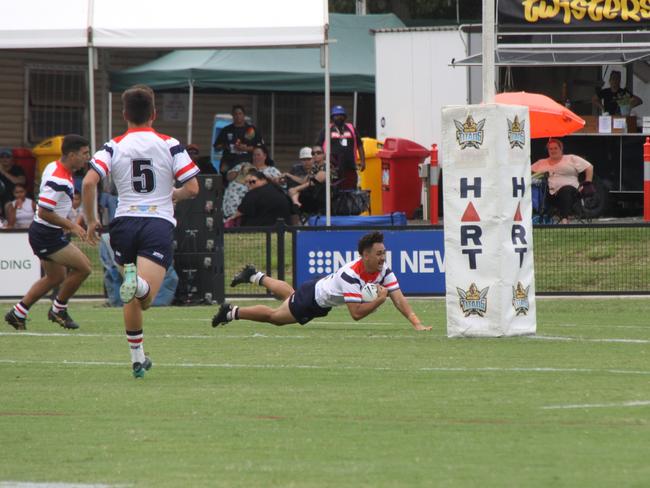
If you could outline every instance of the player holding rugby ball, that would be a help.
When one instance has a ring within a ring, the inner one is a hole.
[[[412,309],[400,289],[395,275],[385,264],[386,252],[383,241],[385,236],[380,232],[373,232],[363,236],[358,243],[360,258],[345,265],[330,275],[304,283],[295,291],[288,283],[267,276],[250,265],[245,266],[233,279],[231,286],[250,282],[264,287],[284,302],[276,309],[263,305],[241,307],[227,303],[222,304],[212,320],[213,328],[236,320],[248,320],[276,325],[285,325],[295,323],[303,325],[315,318],[326,316],[332,307],[346,304],[353,320],[361,320],[382,305],[389,296],[397,308],[409,321],[415,330],[431,330],[431,326],[424,326]],[[365,302],[375,295],[367,284],[374,284],[376,288],[376,296],[370,301]]]

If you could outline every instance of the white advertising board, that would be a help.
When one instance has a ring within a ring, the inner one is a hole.
[[[40,261],[33,253],[28,241],[28,234],[25,232],[4,232],[0,231],[0,297],[19,297],[24,295],[29,289],[33,283],[41,278]]]
[[[444,177],[444,214],[447,328],[448,337],[491,337],[529,335],[536,333],[536,313],[533,257],[532,208],[530,190],[530,146],[528,108],[493,104],[443,107],[442,118],[442,142],[441,159]]]

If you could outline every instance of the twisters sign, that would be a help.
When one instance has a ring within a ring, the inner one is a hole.
[[[646,27],[650,21],[650,0],[498,0],[498,24],[500,30],[537,30],[570,28],[580,30],[592,30],[615,29],[619,30],[636,29]]]

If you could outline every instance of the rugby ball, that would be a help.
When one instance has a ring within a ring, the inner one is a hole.
[[[367,283],[361,288],[362,302],[370,302],[374,301],[377,297],[378,293],[377,285],[373,283]]]

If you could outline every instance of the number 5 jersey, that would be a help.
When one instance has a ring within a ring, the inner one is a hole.
[[[179,141],[169,136],[157,133],[152,127],[132,129],[108,142],[96,152],[90,163],[92,168],[103,178],[110,173],[118,191],[118,206],[114,217],[155,217],[164,219],[175,225],[174,211],[171,197],[175,182],[184,183],[199,173],[199,169],[193,162]]]

